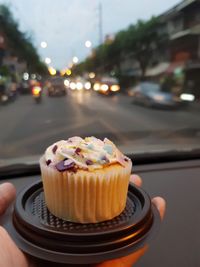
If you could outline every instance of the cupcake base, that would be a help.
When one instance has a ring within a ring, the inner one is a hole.
[[[131,161],[127,162],[127,166],[123,167],[119,164],[114,164],[101,169],[90,172],[85,170],[79,170],[75,173],[69,171],[59,172],[51,166],[47,166],[44,158],[41,158],[40,163],[46,204],[51,213],[58,217],[68,221],[83,223],[94,223],[109,220],[119,215],[125,209],[128,186],[132,166]]]

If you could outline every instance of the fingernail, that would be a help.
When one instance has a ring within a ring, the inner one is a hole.
[[[142,184],[142,180],[138,175],[134,174],[132,174],[130,178],[130,181],[135,184],[135,185],[140,187]]]
[[[166,206],[166,201],[161,197],[156,197],[152,199],[152,201],[158,210],[160,214],[161,219],[163,220],[165,214]]]

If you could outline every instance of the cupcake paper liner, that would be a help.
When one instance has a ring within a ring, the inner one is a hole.
[[[107,166],[102,169],[94,170],[93,171],[79,170],[75,173],[69,171],[59,172],[51,166],[47,166],[43,156],[40,160],[40,164],[42,176],[45,198],[46,204],[51,213],[58,217],[68,221],[83,223],[94,223],[109,220],[119,215],[124,210],[126,203],[127,193],[131,170],[132,165],[130,161],[127,162],[127,166],[123,167],[119,164],[114,164]]]

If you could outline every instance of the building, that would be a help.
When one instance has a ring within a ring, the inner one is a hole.
[[[0,31],[0,67],[3,63],[3,59],[5,55],[6,42],[5,41],[5,34],[4,36],[3,32]]]
[[[192,90],[196,97],[200,99],[200,32],[200,0],[185,0],[180,3],[160,16],[160,20],[162,24],[163,31],[167,32],[169,40],[169,45],[167,49],[168,59],[166,59],[170,61],[170,64],[166,71],[168,74],[172,73],[183,77],[182,81],[182,85],[184,90]]]
[[[9,48],[6,41],[6,35],[2,32],[0,32],[0,68],[2,65],[7,67],[8,68],[10,72],[21,74],[25,71],[27,70],[27,64],[23,61],[18,59]]]

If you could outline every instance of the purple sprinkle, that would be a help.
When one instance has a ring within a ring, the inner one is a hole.
[[[57,150],[58,146],[56,144],[52,149],[53,154],[55,154]]]
[[[77,147],[75,151],[75,152],[78,156],[81,151],[81,148]]]
[[[69,169],[73,168],[75,165],[75,164],[72,160],[68,159],[68,160],[61,161],[59,162],[55,165],[56,169],[60,172],[62,172]]]
[[[75,163],[74,162],[74,161],[70,159],[65,159],[64,162],[64,166],[68,166]]]
[[[49,158],[46,162],[47,166],[49,166],[51,164],[51,160]]]
[[[107,163],[109,163],[109,159],[105,156],[104,156],[100,159],[106,162]]]
[[[93,165],[93,162],[90,160],[86,160],[86,164],[89,165]]]

